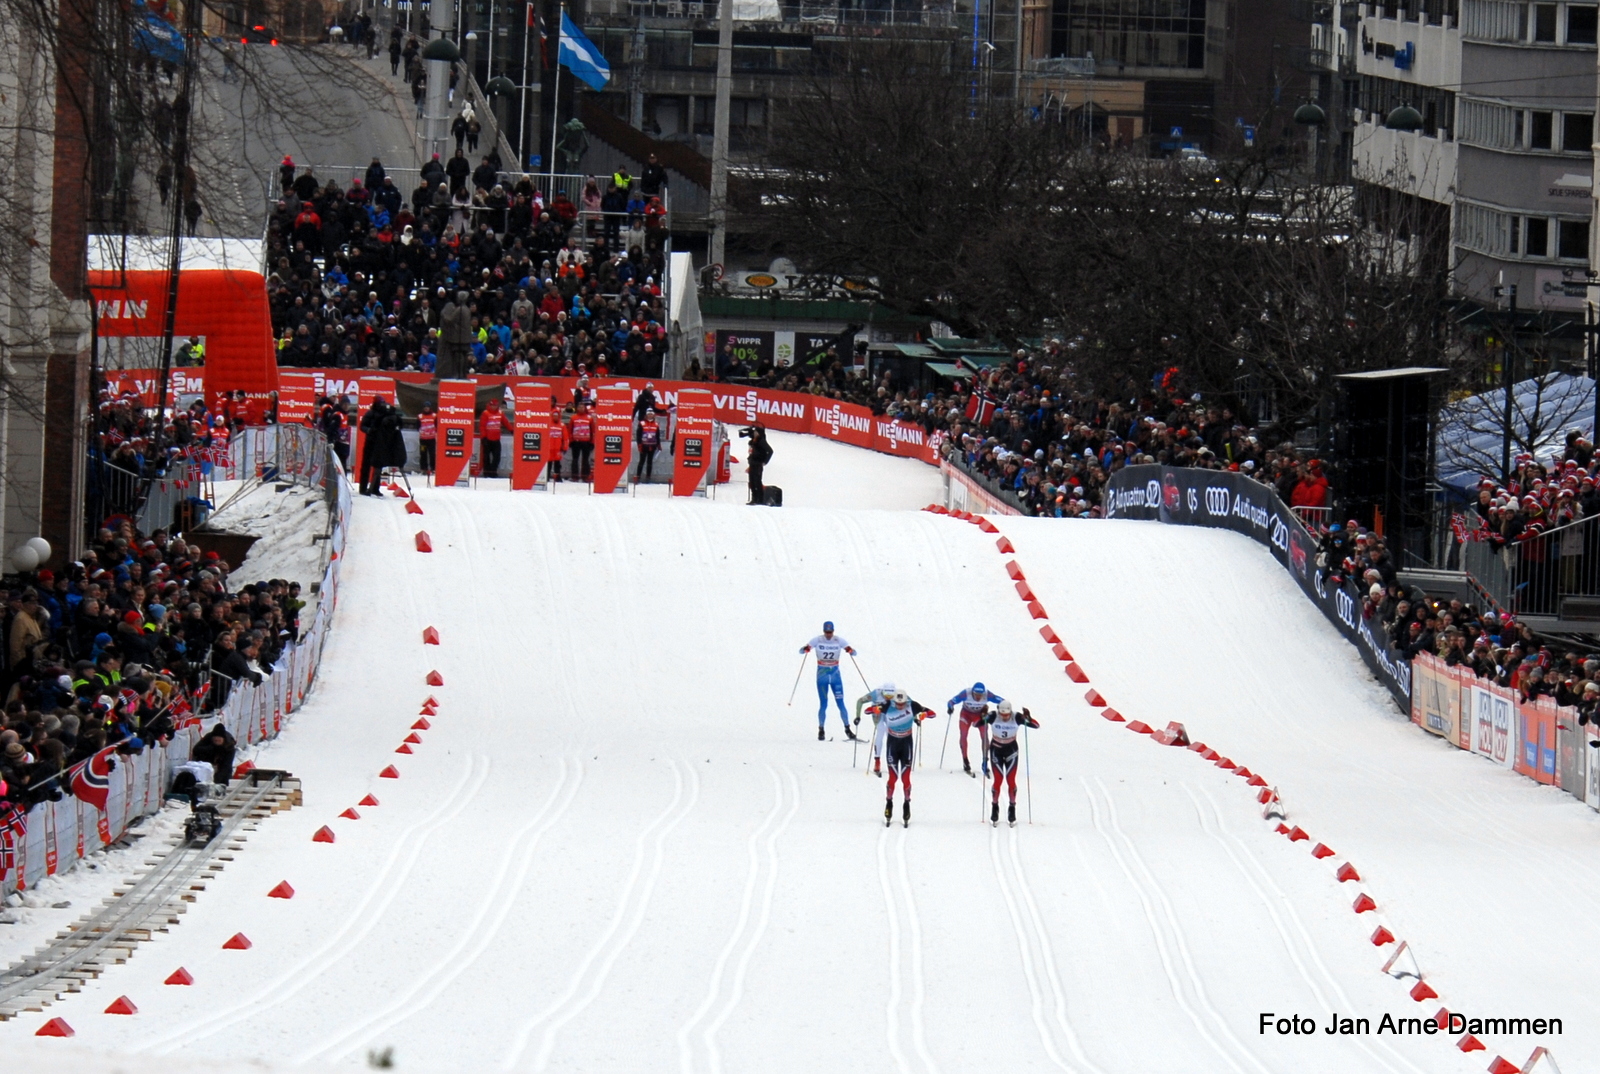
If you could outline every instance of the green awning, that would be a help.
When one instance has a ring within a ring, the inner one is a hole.
[[[973,377],[973,371],[952,363],[928,361],[924,363],[926,368],[940,376],[959,379]]]

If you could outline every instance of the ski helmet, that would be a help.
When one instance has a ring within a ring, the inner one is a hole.
[[[905,705],[909,699],[903,690],[895,690],[892,696],[893,702],[897,705]]]
[[[834,625],[832,621],[824,621],[823,628],[824,633],[831,633],[834,629]]]
[[[1009,700],[1000,702],[998,709],[1000,715],[1005,716],[1012,715],[1014,710],[1012,703]]]
[[[970,693],[973,696],[986,694],[986,686],[981,682],[975,682],[971,688]]]
[[[885,698],[890,697],[897,691],[894,682],[886,682],[878,688],[878,693]]]

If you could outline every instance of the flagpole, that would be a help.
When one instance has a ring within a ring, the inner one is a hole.
[[[557,31],[557,51],[552,109],[552,124],[549,172],[551,179],[550,197],[554,197],[554,181],[556,162],[556,144],[559,127],[559,92],[561,61],[560,56],[561,38],[564,31],[565,11],[564,2],[560,7]]]
[[[533,25],[525,25],[524,36],[524,52],[519,87],[520,101],[518,135],[518,151],[520,157],[516,171],[521,174],[527,165],[526,115],[528,96],[527,72],[530,31],[537,28]],[[527,2],[525,12],[525,22],[532,22],[535,11],[532,2]]]

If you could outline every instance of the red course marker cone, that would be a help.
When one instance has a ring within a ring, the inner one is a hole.
[[[1069,650],[1061,643],[1057,642],[1052,645],[1052,651],[1057,659],[1063,662],[1071,662],[1073,658]]]
[[[392,765],[387,767],[379,773],[379,778],[400,779],[400,774],[396,768]]]
[[[977,524],[982,531],[986,533],[994,534],[999,532],[997,528],[990,522],[986,519],[978,519]]]
[[[1258,792],[1257,799],[1258,803],[1264,804],[1271,800],[1272,794],[1270,789],[1264,787]]]
[[[1334,856],[1335,852],[1333,851],[1324,844],[1319,842],[1312,849],[1312,854],[1314,858],[1322,859],[1327,857]]]
[[[1486,1050],[1485,1046],[1474,1036],[1470,1034],[1466,1034],[1459,1039],[1456,1043],[1456,1047],[1463,1052],[1482,1051]]]
[[[1520,1068],[1509,1062],[1497,1055],[1487,1069],[1490,1074],[1520,1074]]]
[[[1015,554],[1015,549],[1007,538],[1001,536],[997,542],[997,547],[1000,552],[1004,554]]]
[[[411,495],[397,483],[391,482],[389,487],[393,494],[398,498],[409,499]]]
[[[1236,764],[1226,757],[1219,757],[1215,762],[1216,766],[1226,770],[1231,770],[1237,768]]]
[[[413,731],[404,741],[410,744],[421,744],[423,739]]]
[[[1353,911],[1358,914],[1376,910],[1376,903],[1365,893],[1360,893],[1352,905]]]
[[[63,1018],[57,1017],[49,1020],[34,1034],[38,1036],[61,1037],[72,1037],[76,1033]]]
[[[191,985],[195,982],[193,976],[184,967],[180,967],[166,978],[164,983],[168,985]]]
[[[1021,581],[1025,579],[1025,575],[1019,565],[1014,559],[1007,562],[1005,568],[1009,577],[1015,581]]]
[[[1114,722],[1124,722],[1124,718],[1115,708],[1107,707],[1102,710],[1101,714],[1106,720]]]
[[[1053,628],[1047,625],[1040,628],[1039,632],[1041,636],[1047,643],[1054,644],[1060,643],[1060,640]]]
[[[1421,1002],[1427,999],[1434,998],[1438,998],[1438,994],[1425,981],[1418,981],[1416,985],[1410,990],[1410,994],[1414,1001]]]
[[[1339,882],[1356,881],[1361,880],[1361,876],[1352,864],[1347,862],[1340,866],[1336,873],[1336,878]]]
[[[411,499],[406,502],[405,511],[410,514],[420,515],[425,514],[423,510],[415,500]]]
[[[249,939],[242,933],[237,933],[222,945],[223,949],[240,950],[249,950],[253,945]]]
[[[1092,688],[1085,693],[1085,699],[1088,704],[1093,707],[1106,707],[1107,703],[1103,697],[1095,690]]]
[[[1295,826],[1288,835],[1291,842],[1309,840],[1310,838],[1306,832],[1298,826]]]
[[[295,896],[295,891],[287,881],[282,881],[267,893],[269,898],[286,899],[291,899]]]
[[[238,779],[252,772],[255,768],[254,762],[247,760],[236,767],[232,777]]]
[[[431,725],[425,717],[419,719],[411,725],[413,730],[426,730],[431,729]]]
[[[1069,662],[1064,670],[1066,675],[1075,683],[1089,683],[1089,678],[1079,665],[1075,662]]]
[[[360,820],[360,815],[354,807],[350,807],[340,813],[338,816],[345,819]]]
[[[1247,784],[1251,786],[1264,788],[1268,786],[1267,782],[1258,775],[1252,774]]]
[[[375,807],[379,805],[379,801],[373,795],[368,794],[357,804],[364,807]]]
[[[431,553],[433,549],[429,535],[424,531],[418,531],[415,536],[415,542],[416,550],[420,552]]]
[[[1381,946],[1395,942],[1395,936],[1385,927],[1379,926],[1372,935],[1371,942],[1374,946]]]
[[[1141,721],[1136,720],[1126,724],[1126,729],[1136,733],[1145,734],[1152,734],[1152,729]]]
[[[445,684],[442,675],[436,670],[431,670],[426,679],[427,684],[431,686],[441,686]],[[435,706],[438,704],[430,698],[430,702]]]
[[[1033,601],[1035,598],[1031,588],[1027,585],[1026,581],[1016,581],[1015,588],[1020,598],[1025,601]]]
[[[312,836],[312,841],[327,843],[335,843],[335,833],[327,826],[323,826]]]
[[[436,628],[430,626],[425,628],[422,635],[423,643],[436,646],[440,644],[440,637]]]
[[[1253,775],[1247,767],[1241,766],[1234,770],[1235,775],[1248,779]]]
[[[407,754],[411,754],[414,752],[407,743],[402,743],[395,751],[396,753]]]
[[[105,1009],[105,1014],[124,1015],[133,1015],[138,1013],[138,1009],[127,996],[121,996]]]
[[[1030,615],[1035,619],[1047,619],[1048,615],[1038,600],[1030,600],[1027,605]]]
[[[1290,830],[1286,825],[1281,822],[1275,828],[1275,834],[1288,834]]]

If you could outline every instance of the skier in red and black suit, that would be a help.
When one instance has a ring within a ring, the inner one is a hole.
[[[1017,793],[1016,778],[1018,747],[1017,738],[1020,727],[1039,727],[1038,722],[1032,718],[1027,708],[1023,708],[1019,715],[1010,701],[1003,701],[983,719],[990,729],[989,764],[992,780],[992,798],[991,823],[997,826],[999,817],[998,802],[1002,780],[1007,784],[1010,800],[1008,818],[1011,825],[1015,826]]]

